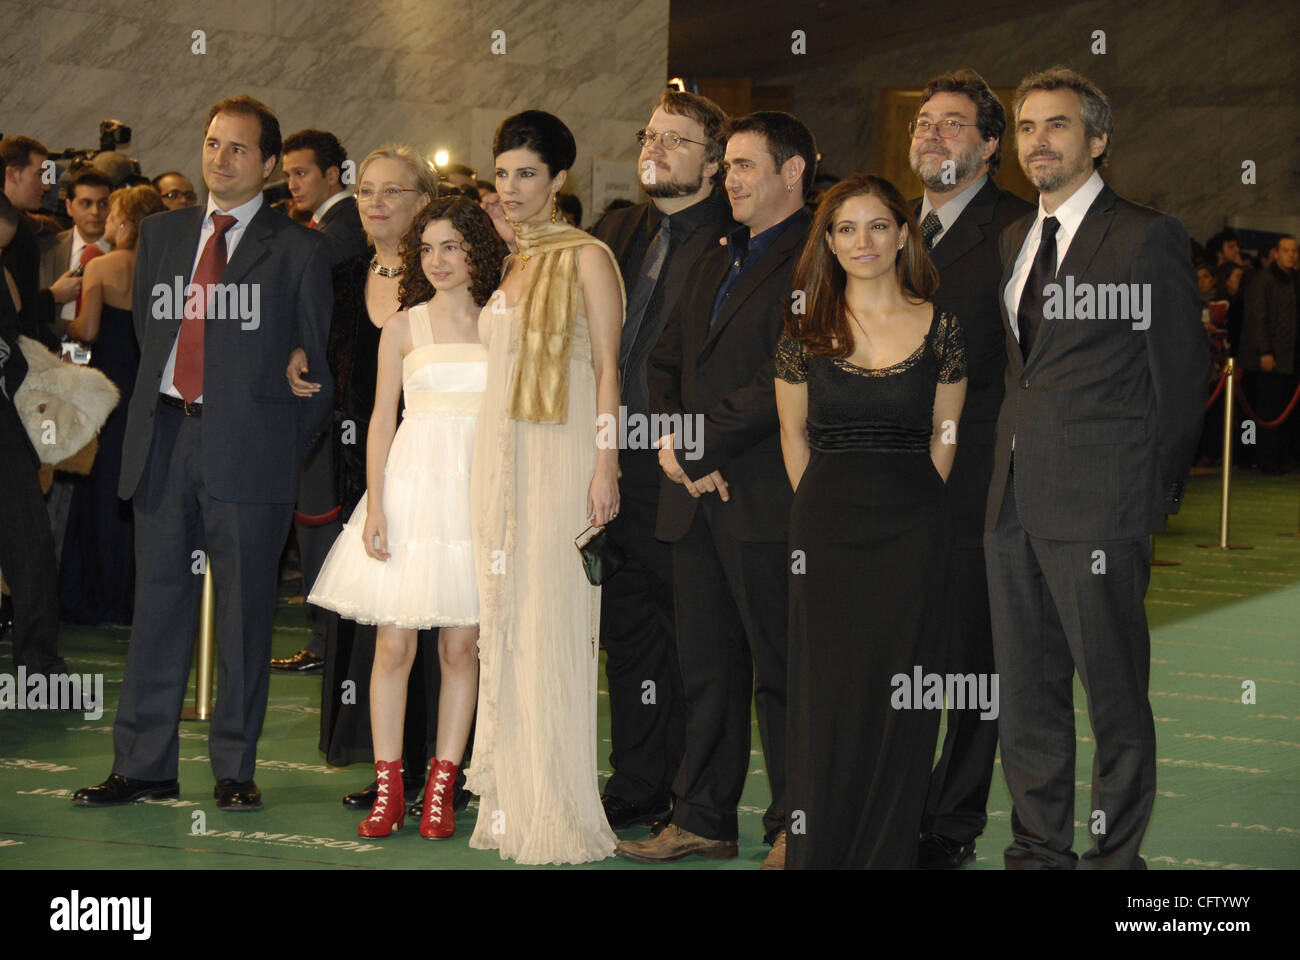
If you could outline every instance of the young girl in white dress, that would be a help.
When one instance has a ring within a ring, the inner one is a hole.
[[[403,247],[404,271],[399,294],[405,308],[384,323],[379,349],[375,405],[367,437],[367,490],[333,546],[308,600],[356,622],[379,625],[370,688],[371,718],[378,793],[369,817],[357,828],[360,837],[384,837],[404,824],[405,800],[401,769],[403,719],[408,677],[415,654],[418,630],[439,627],[438,650],[442,674],[435,756],[430,765],[419,832],[428,839],[451,837],[455,828],[452,793],[474,715],[478,681],[478,604],[470,519],[470,477],[476,421],[487,377],[487,354],[478,337],[478,314],[496,286],[505,250],[486,213],[466,198],[433,200],[415,219]],[[396,425],[399,396],[406,402],[401,426]]]

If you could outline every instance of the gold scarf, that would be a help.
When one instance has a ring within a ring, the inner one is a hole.
[[[511,419],[540,423],[560,424],[566,422],[569,382],[569,364],[578,298],[577,259],[579,246],[594,243],[604,247],[616,265],[617,260],[605,245],[589,234],[565,224],[544,222],[540,224],[512,224],[521,255],[535,260],[522,302],[522,314],[518,330],[519,346],[508,395],[508,414]]]

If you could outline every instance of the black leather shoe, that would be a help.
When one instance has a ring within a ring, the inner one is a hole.
[[[224,779],[217,782],[214,793],[219,809],[233,812],[252,811],[262,809],[261,791],[252,780],[244,781],[236,781],[232,779]]]
[[[72,797],[73,804],[88,807],[103,807],[124,805],[143,799],[174,799],[179,797],[179,785],[176,779],[160,781],[134,779],[112,774],[99,785],[78,789]]]
[[[964,842],[932,833],[922,835],[918,849],[918,868],[923,869],[957,869],[975,860],[975,840]]]
[[[640,825],[652,825],[659,821],[667,821],[671,813],[671,797],[662,797],[641,805],[635,804],[620,797],[603,794],[601,800],[610,828],[617,831]]]
[[[453,793],[453,812],[459,813],[465,810],[472,796],[470,792],[463,788],[456,788]],[[423,797],[408,805],[408,815],[418,819],[423,816]],[[423,785],[419,785],[416,790],[422,789]]]
[[[287,658],[271,658],[270,663],[271,669],[282,672],[303,673],[310,673],[322,671],[324,667],[324,659],[304,648]]]
[[[349,809],[370,811],[377,797],[378,789],[376,781],[372,781],[369,785],[361,790],[345,795],[342,801],[344,806]],[[422,780],[412,780],[403,776],[404,796],[411,797],[418,796],[424,785]]]

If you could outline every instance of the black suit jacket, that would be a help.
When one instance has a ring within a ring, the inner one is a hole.
[[[207,490],[215,499],[240,502],[295,503],[301,460],[326,424],[332,405],[333,383],[323,376],[321,390],[312,398],[296,398],[284,377],[288,356],[297,345],[305,349],[310,370],[324,371],[332,301],[329,244],[321,235],[279,215],[265,203],[247,226],[222,277],[221,284],[256,284],[261,303],[255,324],[234,319],[205,322],[201,470]],[[176,281],[189,282],[206,207],[198,206],[148,216],[141,224],[134,275],[133,318],[142,359],[128,413],[119,496],[128,500],[134,493],[149,459],[162,374],[181,325],[169,292]],[[167,296],[154,296],[156,284],[167,290]]]
[[[1003,265],[1001,261],[998,240],[1004,228],[1035,209],[1027,201],[998,187],[990,177],[931,251],[931,257],[940,275],[940,287],[933,299],[937,309],[959,319],[967,348],[968,380],[960,427],[972,424],[995,424],[1003,397],[1007,347],[1001,305]],[[922,200],[915,200],[914,209],[919,216]]]
[[[330,240],[332,251],[330,264],[335,265],[352,257],[363,255],[367,252],[368,241],[361,223],[357,201],[353,196],[347,196],[331,206],[317,223],[315,228]]]
[[[692,481],[719,469],[729,487],[730,499],[719,511],[727,534],[748,542],[785,542],[792,494],[781,452],[773,375],[773,354],[783,329],[793,271],[813,220],[806,210],[800,210],[787,228],[745,273],[728,298],[711,331],[708,326],[714,298],[731,264],[731,249],[721,245],[711,248],[691,270],[648,365],[652,412],[703,416],[702,458],[690,461],[684,448],[677,451],[678,461]],[[662,478],[656,537],[673,543],[689,530],[698,502],[682,486]]]
[[[60,341],[53,331],[56,308],[51,291],[41,286],[41,250],[37,234],[26,214],[18,213],[15,237],[0,257],[0,264],[9,269],[14,279],[21,302],[19,314],[19,329],[22,334],[37,340],[57,353],[60,349]]]
[[[1261,355],[1274,356],[1276,374],[1294,373],[1297,336],[1297,300],[1295,286],[1297,279],[1294,273],[1289,276],[1276,264],[1268,268],[1255,271],[1244,280],[1242,300],[1244,307],[1241,341],[1238,353],[1241,368],[1259,372]]]
[[[1058,284],[1149,284],[1149,327],[1133,330],[1132,319],[1044,319],[1027,362],[1023,360],[1002,299],[1007,348],[1006,393],[998,421],[996,453],[986,516],[986,531],[994,529],[1008,479],[1014,437],[1015,502],[1022,527],[1032,535],[1057,541],[1138,538],[1163,529],[1167,513],[1176,513],[1202,426],[1210,359],[1191,262],[1188,235],[1179,220],[1121,198],[1105,185],[1082,221],[1056,274]],[[1017,256],[1035,220],[1035,210],[1002,233],[1003,289],[1008,285]]]

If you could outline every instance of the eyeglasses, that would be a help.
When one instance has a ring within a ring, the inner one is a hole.
[[[951,139],[959,136],[963,127],[975,127],[979,124],[962,123],[953,119],[944,119],[937,123],[924,119],[918,119],[910,122],[908,126],[909,133],[914,137],[928,137],[932,129],[937,125],[941,137],[945,139]]]
[[[704,145],[702,142],[691,140],[671,131],[660,133],[653,133],[643,129],[637,132],[636,137],[639,144],[644,147],[652,143],[657,139],[661,142],[665,150],[671,151],[676,149],[682,142]]]
[[[386,186],[377,191],[373,187],[366,186],[360,188],[357,192],[358,199],[368,201],[372,200],[378,195],[389,202],[398,200],[403,193],[408,192],[419,193],[419,190],[412,188],[401,188],[393,186]]]
[[[184,198],[193,201],[197,201],[197,196],[194,191],[182,190],[171,190],[161,196],[166,200],[174,200]]]

